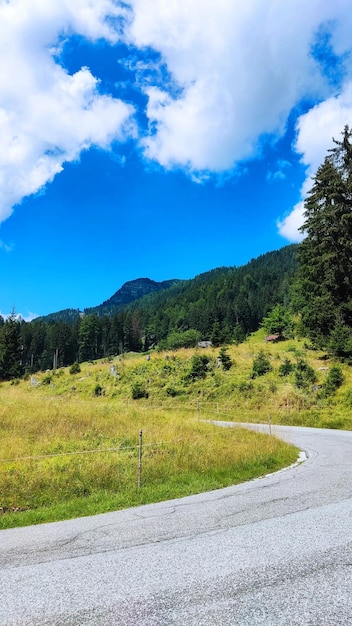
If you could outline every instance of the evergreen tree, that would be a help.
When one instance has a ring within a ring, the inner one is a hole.
[[[352,160],[351,130],[345,126],[342,142],[334,142],[336,144],[317,171],[312,188],[305,202],[304,223],[300,230],[307,235],[298,250],[299,269],[295,286],[295,302],[297,310],[301,312],[303,331],[318,345],[326,346],[331,334],[337,323],[341,324],[351,331],[352,325]]]
[[[230,355],[229,357],[228,351],[226,347],[222,347],[220,350],[219,356],[218,358],[221,363],[222,368],[226,371],[230,369],[231,368],[233,364]]]
[[[21,353],[22,353],[21,338],[21,322],[18,320],[13,312],[8,318],[2,327],[0,349],[0,378],[4,380],[12,379],[22,375],[23,369]]]
[[[254,360],[252,366],[251,378],[255,378],[263,375],[271,371],[272,368],[268,358],[262,349]]]
[[[213,346],[216,347],[220,346],[222,342],[221,331],[220,325],[218,321],[215,321],[213,325],[211,334],[210,339],[212,343]]]
[[[242,325],[237,323],[234,328],[233,333],[233,340],[236,345],[243,342],[245,340],[246,336],[246,335],[244,331]]]
[[[188,378],[193,381],[197,379],[205,378],[208,371],[209,359],[206,355],[194,354],[191,360],[191,366]]]
[[[289,312],[287,308],[280,304],[277,304],[263,320],[261,324],[267,334],[271,335],[276,334],[280,335],[284,335],[287,337],[292,336],[293,324],[292,319]]]
[[[79,360],[82,361],[93,360],[100,357],[101,336],[101,330],[100,321],[97,315],[92,314],[84,317],[81,321],[79,329],[78,341],[79,351]]]

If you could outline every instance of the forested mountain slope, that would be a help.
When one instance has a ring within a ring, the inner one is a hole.
[[[262,319],[276,303],[288,304],[289,286],[296,269],[296,245],[290,245],[279,250],[265,254],[238,268],[219,268],[178,284],[164,292],[152,295],[129,307],[128,313],[138,315],[146,331],[154,340],[159,341],[175,330],[182,331],[193,329],[198,330],[203,339],[211,339],[212,333],[220,333],[221,341],[232,340],[234,331],[243,335],[257,329]]]
[[[167,289],[178,282],[177,279],[173,279],[165,281],[159,282],[152,280],[149,278],[140,278],[125,283],[116,293],[97,307],[89,308],[84,310],[85,315],[95,313],[100,316],[109,315],[113,315],[114,314],[123,307],[152,293],[159,292]]]
[[[0,379],[13,378],[29,372],[100,358],[131,351],[145,351],[156,346],[173,348],[196,345],[199,340],[211,340],[214,345],[233,341],[237,342],[259,327],[261,321],[276,304],[287,304],[289,299],[289,288],[296,269],[296,246],[292,245],[263,255],[238,268],[219,268],[202,274],[191,280],[156,283],[148,279],[139,279],[124,286],[106,303],[92,312],[83,312],[69,309],[28,323],[17,320],[14,316],[5,321],[0,317]],[[154,289],[154,293],[140,297],[144,289]],[[133,301],[123,305],[121,295],[127,299],[135,297]]]

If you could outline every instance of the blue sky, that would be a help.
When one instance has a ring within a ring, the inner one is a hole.
[[[258,255],[301,239],[297,229],[302,223],[302,204],[313,174],[345,124],[352,125],[352,14],[349,0],[285,0],[216,0],[133,0],[123,3],[112,0],[0,0],[0,22],[2,26],[0,88],[0,259],[1,282],[0,311],[7,315],[13,308],[26,319],[69,307],[82,309],[106,301],[125,281],[146,276],[158,281],[173,278],[189,278],[215,267],[241,265]]]

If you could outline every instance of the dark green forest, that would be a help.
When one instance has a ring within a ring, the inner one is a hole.
[[[83,313],[70,309],[27,323],[11,315],[5,320],[0,317],[0,378],[4,380],[16,378],[32,372],[70,365],[75,362],[93,360],[132,351],[139,352],[153,349],[173,349],[196,346],[199,341],[211,341],[214,346],[242,341],[262,324],[268,332],[295,333],[308,338],[313,346],[324,348],[337,358],[350,359],[352,355],[352,157],[351,132],[346,125],[339,140],[333,140],[333,146],[315,175],[312,187],[305,202],[304,223],[301,229],[305,236],[302,243],[264,254],[243,266],[218,268],[186,281],[170,280],[160,284],[145,278],[130,282],[104,303]]]
[[[5,321],[0,319],[0,343],[1,347],[0,374],[2,379],[17,377],[27,373],[69,365],[76,361],[81,362],[133,351],[146,351],[153,347],[166,348],[194,346],[201,340],[211,340],[214,345],[243,340],[247,334],[257,329],[264,316],[277,304],[288,305],[290,284],[296,267],[296,246],[288,246],[280,250],[268,253],[239,268],[220,268],[200,275],[191,280],[174,282],[171,286],[139,298],[128,304],[113,308],[109,305],[109,314],[105,314],[105,306],[98,307],[92,312],[65,311],[46,318],[38,318],[29,323],[19,320],[13,315]]]

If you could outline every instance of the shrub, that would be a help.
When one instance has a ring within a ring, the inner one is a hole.
[[[280,335],[284,335],[287,337],[291,337],[293,332],[293,321],[291,316],[287,309],[281,304],[277,304],[271,311],[263,320],[261,324],[267,334],[271,335],[276,334]]]
[[[330,335],[328,346],[329,350],[331,354],[334,358],[346,359],[350,359],[352,355],[352,342],[351,329],[346,325],[339,319],[338,319]]]
[[[221,363],[222,368],[226,371],[230,369],[231,368],[233,364],[228,352],[227,348],[223,347],[220,350],[219,357],[218,357]]]
[[[94,396],[98,397],[99,396],[104,395],[103,389],[100,384],[96,384],[95,388],[94,389]]]
[[[161,344],[165,349],[169,349],[173,350],[178,349],[183,347],[187,348],[195,347],[199,341],[201,336],[199,332],[193,329],[190,329],[186,331],[174,331],[169,334],[166,340]]]
[[[322,394],[326,396],[331,395],[336,392],[337,389],[342,385],[344,381],[344,377],[343,373],[341,369],[338,365],[333,365],[329,371],[325,382],[322,390]]]
[[[132,399],[136,400],[149,397],[149,395],[143,383],[137,382],[135,382],[132,387]]]
[[[69,373],[72,374],[76,374],[81,372],[81,370],[80,366],[78,362],[74,362],[71,366],[69,370]]]
[[[301,388],[305,388],[310,384],[314,384],[317,380],[317,376],[313,368],[303,359],[299,358],[295,366],[295,379],[294,383],[296,387]]]
[[[285,358],[284,363],[281,364],[279,368],[279,374],[281,377],[285,377],[289,375],[294,369],[294,366],[291,361],[287,358]]]
[[[233,334],[232,339],[233,337],[233,342],[237,345],[241,343],[245,340],[246,336],[246,334],[241,325],[242,324],[236,324],[233,330]]]
[[[307,385],[303,375],[301,371],[297,371],[296,369],[295,374],[294,383],[297,388],[301,389],[306,387]]]
[[[206,374],[207,374],[209,362],[209,358],[205,355],[195,354],[191,360],[191,368],[189,374],[189,378],[193,381],[197,379],[205,378]]]
[[[255,378],[263,375],[272,370],[272,368],[268,359],[263,350],[261,350],[256,357],[253,362],[252,369],[251,378]]]

